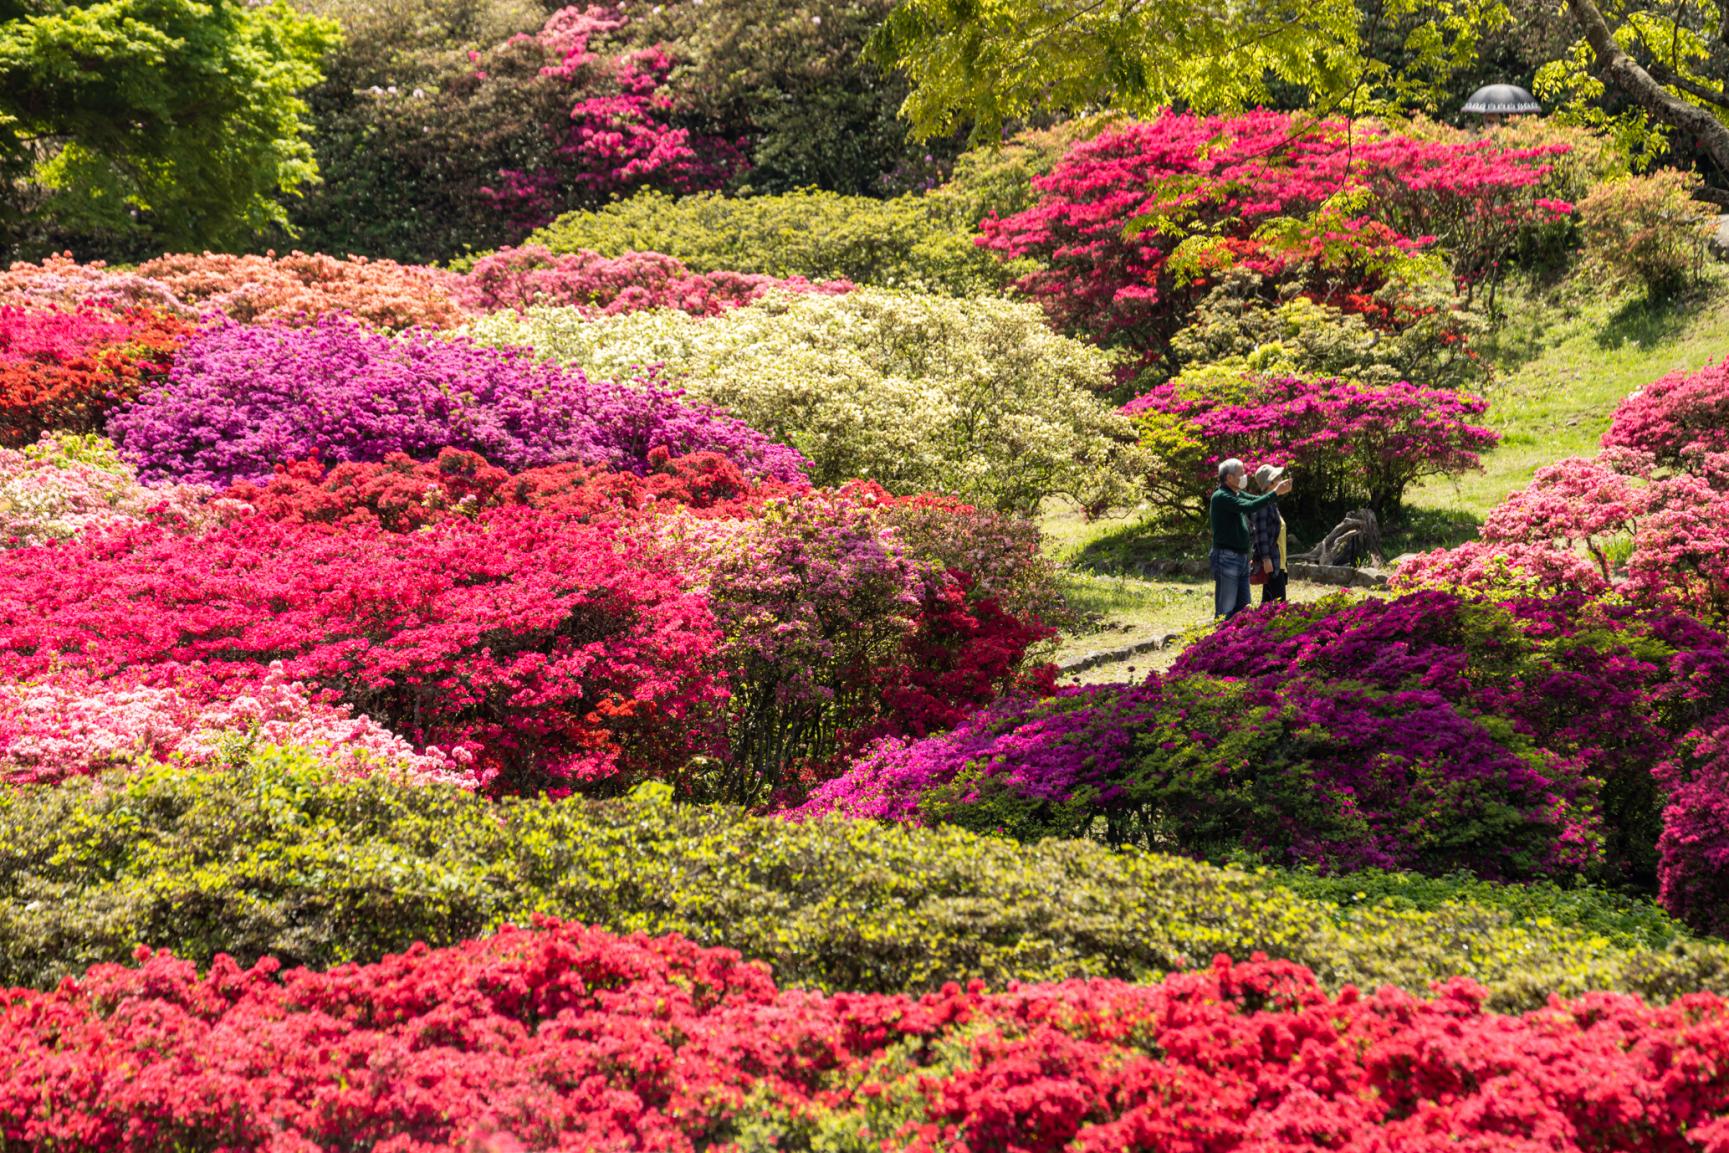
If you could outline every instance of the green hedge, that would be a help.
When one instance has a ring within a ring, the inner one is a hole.
[[[788,194],[733,198],[707,193],[675,199],[660,192],[644,192],[597,210],[568,213],[524,241],[562,253],[589,250],[613,257],[629,251],[653,251],[676,257],[698,272],[729,271],[821,280],[845,278],[863,284],[964,296],[997,291],[1031,267],[1024,262],[1006,265],[971,242],[976,223],[958,199],[910,194],[886,200],[805,189]]]
[[[1421,986],[1459,972],[1488,984],[1499,1007],[1534,1007],[1554,992],[1614,987],[1663,998],[1702,988],[1729,990],[1729,946],[1681,939],[1664,948],[1638,947],[1471,900],[1443,900],[1426,909],[1345,905],[1302,897],[1251,872],[1152,855],[1117,853],[1092,842],[1011,843],[964,834],[834,821],[805,825],[642,799],[604,803],[480,800],[453,790],[331,778],[300,753],[267,750],[232,772],[194,773],[164,768],[130,776],[0,793],[0,981],[43,986],[99,960],[125,960],[141,942],[204,961],[220,950],[247,962],[263,953],[311,966],[379,956],[419,940],[444,944],[543,912],[626,931],[677,932],[772,962],[782,983],[860,990],[923,989],[976,976],[991,982],[1103,975],[1147,980],[1176,966],[1262,951],[1310,965],[1330,984]]]

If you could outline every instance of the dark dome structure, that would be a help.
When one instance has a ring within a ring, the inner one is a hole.
[[[1518,86],[1507,84],[1494,84],[1477,89],[1462,107],[1463,112],[1487,115],[1516,115],[1542,112],[1541,106],[1531,94]]]

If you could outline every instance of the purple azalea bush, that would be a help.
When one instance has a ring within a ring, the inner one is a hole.
[[[327,462],[378,461],[394,451],[429,460],[446,446],[473,451],[512,471],[563,462],[591,464],[644,473],[650,451],[662,447],[677,455],[708,451],[723,454],[755,476],[787,481],[803,477],[804,458],[718,409],[684,401],[676,391],[645,382],[590,381],[580,371],[541,363],[522,350],[484,348],[465,340],[415,330],[396,337],[370,330],[351,318],[333,315],[305,328],[219,322],[200,331],[180,350],[167,380],[109,418],[109,430],[143,478],[217,484],[268,477],[277,463],[315,456]]]
[[[1023,837],[1095,835],[1117,842],[1205,855],[1244,853],[1279,863],[1311,863],[1333,872],[1371,867],[1443,874],[1464,869],[1494,880],[1579,875],[1656,888],[1664,791],[1652,768],[1686,733],[1729,703],[1729,641],[1685,617],[1563,600],[1497,604],[1432,591],[1391,600],[1335,600],[1240,615],[1188,649],[1166,676],[1145,683],[1072,689],[1043,700],[1002,702],[952,732],[924,740],[881,742],[792,815],[802,818],[830,814],[964,826]]]

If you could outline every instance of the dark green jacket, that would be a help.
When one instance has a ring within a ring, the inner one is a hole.
[[[1276,500],[1276,494],[1272,491],[1253,496],[1243,495],[1221,484],[1210,497],[1210,516],[1213,548],[1246,553],[1251,551],[1251,538],[1247,513]]]

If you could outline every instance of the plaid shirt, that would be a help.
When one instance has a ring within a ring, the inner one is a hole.
[[[1263,561],[1270,558],[1274,563],[1276,572],[1283,568],[1279,552],[1279,541],[1281,521],[1276,500],[1248,513],[1252,537],[1251,572],[1264,569]]]

